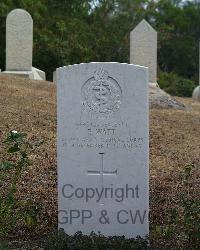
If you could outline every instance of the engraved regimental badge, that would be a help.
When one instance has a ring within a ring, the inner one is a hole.
[[[88,112],[94,115],[98,118],[106,118],[110,115],[118,110],[120,106],[122,97],[122,93],[121,88],[117,81],[111,77],[109,76],[108,72],[101,68],[94,72],[94,73],[93,77],[89,78],[84,84],[81,90],[82,97],[82,101],[83,105]]]

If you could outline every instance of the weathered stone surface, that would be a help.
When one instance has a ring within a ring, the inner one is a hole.
[[[22,9],[15,9],[8,14],[6,22],[6,70],[8,71],[12,70],[19,71],[31,71],[32,67],[32,58],[33,36],[33,22],[32,18],[28,12]]]
[[[173,109],[181,109],[179,110],[190,109],[187,107],[183,104],[178,101],[174,98],[172,97],[164,91],[162,90],[158,87],[149,86],[149,96],[150,108],[156,108]]]
[[[145,67],[116,63],[89,63],[59,68],[56,72],[57,94],[58,150],[58,192],[59,228],[63,228],[69,235],[81,230],[85,234],[89,234],[93,231],[100,232],[105,235],[123,235],[127,237],[144,236],[149,233],[148,211],[149,207],[149,180],[148,157],[149,146],[148,123],[148,73]]]
[[[149,82],[151,83],[155,83],[156,85],[157,79],[157,32],[153,29],[149,23],[144,20],[143,20],[131,31],[130,36],[130,63],[137,65],[140,65],[145,66],[149,68]]]

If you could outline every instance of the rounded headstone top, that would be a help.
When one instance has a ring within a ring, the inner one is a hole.
[[[22,9],[15,9],[10,12],[9,13],[7,16],[6,22],[18,21],[17,22],[17,23],[27,21],[25,22],[29,22],[32,23],[33,21],[31,16],[26,10]]]
[[[32,68],[32,58],[33,36],[33,21],[31,15],[26,11],[22,9],[14,9],[8,14],[6,22],[6,70],[23,71],[30,71]]]

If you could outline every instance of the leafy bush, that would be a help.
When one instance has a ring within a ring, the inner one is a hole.
[[[172,202],[177,204],[172,208],[170,207],[168,212],[169,218],[168,223],[161,225],[155,225],[151,233],[153,235],[154,241],[157,237],[159,243],[163,237],[166,246],[167,242],[170,243],[170,248],[173,244],[175,248],[173,249],[199,249],[200,243],[200,201],[199,196],[194,194],[194,190],[195,186],[198,181],[198,176],[199,172],[198,168],[193,165],[186,165],[180,175],[180,182],[177,186],[177,201],[175,198]],[[173,243],[174,241],[177,243]]]
[[[8,245],[7,242],[3,241],[0,241],[0,250],[7,250],[8,249]]]
[[[38,212],[39,206],[34,204],[32,200],[21,200],[16,197],[17,189],[17,185],[23,172],[31,163],[29,159],[29,154],[35,150],[43,141],[37,141],[31,144],[27,139],[26,134],[15,131],[10,131],[3,143],[4,152],[2,152],[4,161],[0,163],[0,181],[9,184],[5,187],[2,186],[2,190],[0,196],[0,236],[6,236],[12,228],[14,228],[18,221],[23,220],[26,226],[30,227],[35,224],[37,212]]]
[[[72,236],[65,234],[64,229],[63,231],[62,229],[57,232],[52,233],[47,239],[44,244],[44,249],[53,250],[81,250],[85,249],[90,250],[118,250],[116,249],[138,250],[149,249],[148,242],[148,241],[149,240],[138,237],[135,239],[127,239],[124,237],[116,237],[118,236],[110,237],[106,237],[102,235],[93,233],[89,236],[84,235],[80,232],[78,232]]]
[[[191,80],[183,78],[172,72],[171,73],[161,72],[159,74],[158,82],[159,86],[163,89],[168,93],[175,96],[191,97],[192,95],[192,93],[195,87],[195,83]]]
[[[195,247],[195,244],[197,247],[197,242],[200,246],[200,202],[199,198],[195,198],[191,197],[192,190],[191,185],[192,176],[192,172],[194,172],[194,167],[193,165],[189,165],[185,167],[182,182],[184,186],[187,193],[185,194],[180,194],[180,197],[181,205],[183,209],[182,222],[184,226],[184,231],[190,245],[191,246]]]

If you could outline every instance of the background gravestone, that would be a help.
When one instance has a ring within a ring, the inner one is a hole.
[[[130,32],[130,63],[137,65],[140,65],[148,67],[149,73],[149,96],[150,108],[161,108],[186,109],[186,106],[173,98],[168,94],[164,91],[160,89],[157,83],[157,32],[153,29],[149,23],[143,20]]]
[[[14,9],[8,14],[6,22],[6,71],[2,73],[4,73],[17,75],[27,77],[31,79],[41,80],[45,80],[45,73],[37,68],[32,67],[32,61],[33,39],[33,22],[32,18],[28,12],[22,9]]]
[[[131,64],[140,65],[148,67],[149,71],[149,82],[154,84],[157,83],[157,32],[153,29],[149,23],[144,20],[143,20],[131,31],[130,36],[130,62]]]
[[[200,101],[200,42],[199,44],[199,86],[197,86],[194,90],[192,95],[193,99]]]
[[[8,14],[6,22],[6,70],[10,70],[29,71],[32,69],[32,57],[33,37],[33,22],[32,18],[29,13],[24,10],[20,9],[15,9]]]
[[[144,236],[149,233],[148,211],[149,207],[149,178],[148,155],[149,148],[148,119],[148,73],[145,67],[116,63],[89,63],[59,68],[56,72],[57,91],[58,133],[58,211],[59,228],[63,228],[69,235],[81,230],[85,234],[89,234],[93,231],[100,232],[105,235],[123,235],[127,237]]]

